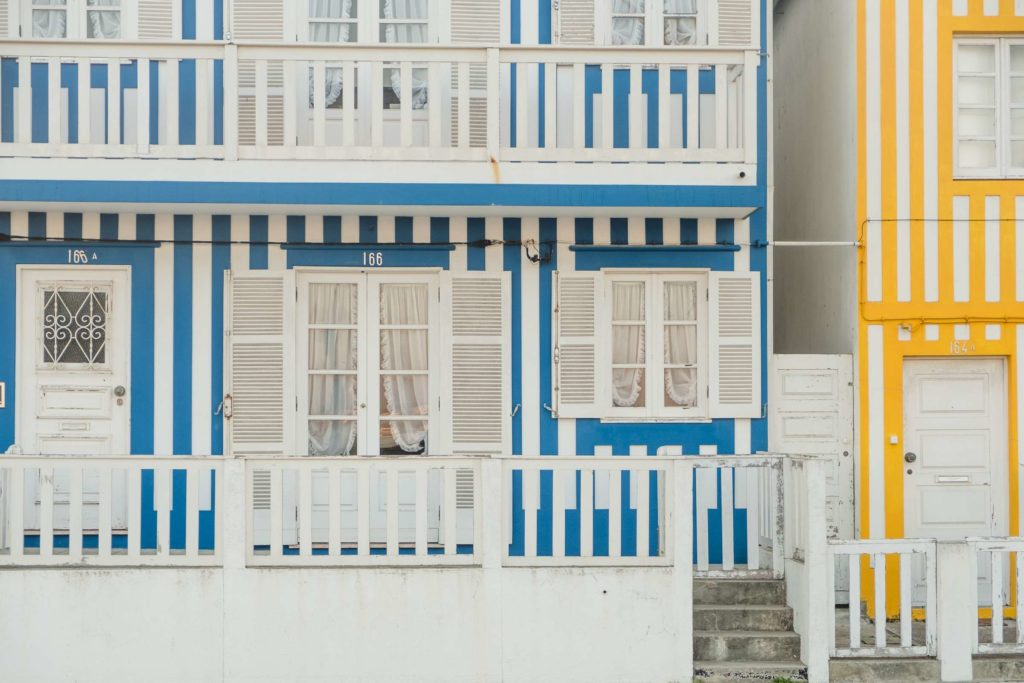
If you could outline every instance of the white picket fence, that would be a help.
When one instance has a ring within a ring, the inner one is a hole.
[[[463,47],[428,45],[393,46],[256,43],[17,40],[0,45],[0,57],[17,61],[17,78],[13,93],[13,139],[0,141],[0,155],[46,157],[389,160],[690,162],[754,164],[757,150],[757,72],[759,52],[720,48],[579,48],[552,46]],[[618,100],[625,98],[626,121],[616,114]],[[702,73],[715,87],[701,91]],[[33,82],[44,82],[45,93],[34,92]],[[644,93],[644,78],[657,86]]]
[[[991,616],[987,640],[981,637],[983,621],[977,608],[978,628],[974,628],[973,649],[974,654],[1024,654],[1024,632],[1019,625],[1024,613],[1024,538],[1005,538],[1001,539],[972,539],[968,542],[973,551],[969,554],[972,561],[972,574],[977,577],[983,567],[987,566],[989,570]],[[1006,641],[1005,634],[1006,612],[1012,608],[1015,625],[1015,633],[1012,640]],[[973,604],[976,608],[984,603],[978,593],[978,583],[976,578],[974,583],[975,591]]]

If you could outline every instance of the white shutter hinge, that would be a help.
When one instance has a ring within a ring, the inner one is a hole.
[[[233,415],[233,400],[231,395],[227,393],[224,397],[221,403],[220,409],[223,413],[224,419],[231,419]]]
[[[559,362],[559,348],[557,345],[554,349],[553,356],[553,361],[556,366]]]

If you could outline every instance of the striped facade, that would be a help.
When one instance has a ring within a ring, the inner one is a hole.
[[[1008,413],[1008,479],[993,483],[993,495],[1008,501],[1005,533],[1019,535],[1019,465],[1024,457],[1021,448],[1021,362],[1024,342],[1024,181],[1008,178],[967,178],[958,176],[955,164],[955,40],[972,37],[1019,36],[1024,29],[1024,4],[1018,0],[860,0],[858,21],[859,153],[858,237],[860,248],[859,410],[860,414],[859,526],[863,538],[904,538],[906,521],[904,444],[906,401],[903,391],[905,360],[915,358],[991,357],[1005,359]],[[897,573],[890,573],[889,598],[898,595]]]

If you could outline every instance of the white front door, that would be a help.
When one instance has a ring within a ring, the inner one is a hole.
[[[904,361],[904,439],[903,456],[905,507],[905,537],[955,540],[980,536],[1002,536],[1008,533],[1008,465],[1006,364],[1003,359],[964,358],[960,359],[909,359]],[[980,596],[991,595],[987,587],[991,571],[982,565],[979,569]]]
[[[17,445],[26,454],[69,455],[120,455],[128,453],[130,404],[129,365],[130,296],[128,268],[99,268],[80,266],[71,268],[49,267],[24,267],[19,269],[18,320]],[[55,472],[54,524],[57,529],[67,528],[68,474]],[[98,484],[96,473],[86,473],[83,483],[85,529],[95,528],[95,506]],[[34,494],[26,497],[28,520],[38,520]],[[121,505],[114,505],[114,527],[123,526]]]

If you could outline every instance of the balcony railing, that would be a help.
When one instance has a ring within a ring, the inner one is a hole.
[[[757,147],[757,50],[724,49],[399,46],[231,43],[213,42],[142,43],[115,41],[11,41],[1,45],[0,94],[13,105],[0,111],[0,157],[41,157],[378,160],[755,163]]]

